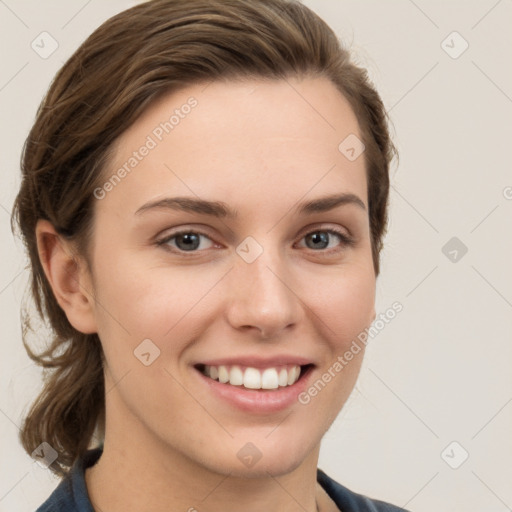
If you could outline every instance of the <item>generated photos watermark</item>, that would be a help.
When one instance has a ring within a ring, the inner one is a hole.
[[[370,326],[360,333],[352,342],[351,346],[341,356],[340,354],[333,363],[309,388],[298,395],[298,400],[301,404],[306,405],[325,388],[327,384],[333,380],[349,363],[362,349],[362,346],[366,347],[369,341],[379,334],[385,327],[392,320],[403,310],[403,305],[396,300],[385,312],[380,314],[378,319],[374,320]]]
[[[93,194],[96,199],[100,200],[105,198],[107,193],[111,191],[138,166],[151,151],[157,147],[160,142],[178,126],[181,122],[198,104],[197,98],[189,97],[186,103],[175,109],[168,119],[158,124],[146,138],[145,142],[135,151],[132,154],[105,182],[102,186],[94,189]]]

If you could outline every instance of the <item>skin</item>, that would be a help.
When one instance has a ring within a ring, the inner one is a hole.
[[[214,395],[200,381],[192,365],[202,360],[245,354],[293,354],[309,358],[316,365],[310,383],[319,379],[375,317],[375,276],[372,260],[364,157],[349,162],[337,147],[350,133],[361,137],[358,122],[347,101],[327,78],[313,78],[264,81],[255,79],[194,85],[160,98],[120,137],[106,179],[138,149],[161,122],[193,96],[199,103],[124,179],[96,203],[90,265],[57,235],[47,220],[38,222],[37,235],[41,259],[57,299],[76,330],[98,333],[105,353],[106,423],[104,451],[98,463],[86,471],[86,483],[95,510],[114,512],[181,510],[236,511],[315,511],[317,501],[322,510],[337,510],[315,479],[321,438],[337,416],[355,385],[363,355],[363,349],[307,406],[297,402],[282,412],[262,415],[242,412]],[[239,212],[236,220],[161,208],[134,215],[147,201],[179,195],[222,201]],[[367,209],[349,203],[327,212],[300,217],[292,210],[301,202],[336,193],[357,194]],[[206,233],[195,252],[180,251],[176,238],[159,247],[154,240],[175,233],[179,227]],[[334,235],[330,235],[328,249],[317,248],[305,235],[336,227],[354,238],[354,246],[346,246]],[[149,367],[134,357],[134,349],[148,337],[162,351]],[[264,248],[262,254],[249,265],[235,250],[250,235]],[[242,465],[236,454],[248,441],[254,444],[263,456],[252,468]]]

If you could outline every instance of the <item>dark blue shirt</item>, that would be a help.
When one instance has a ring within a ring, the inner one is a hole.
[[[95,464],[102,453],[102,449],[98,448],[94,450],[89,450],[82,459],[78,460],[73,466],[69,475],[63,479],[47,500],[35,512],[95,512],[88,497],[85,479],[85,469]],[[372,500],[362,495],[354,493],[327,476],[322,470],[317,469],[317,480],[337,506],[343,512],[403,512],[405,510],[380,501]]]

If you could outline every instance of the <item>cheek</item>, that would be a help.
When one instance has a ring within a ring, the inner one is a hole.
[[[372,266],[366,265],[349,267],[338,275],[332,275],[331,278],[323,281],[323,290],[316,290],[311,307],[322,320],[325,325],[325,337],[331,341],[332,347],[337,351],[344,350],[364,329],[370,325],[373,319],[375,298],[375,278]]]
[[[353,267],[349,273],[336,279],[324,288],[324,293],[317,294],[314,313],[320,319],[315,322],[321,331],[320,336],[327,346],[315,379],[311,382],[309,387],[299,396],[299,401],[310,414],[319,419],[319,427],[323,433],[328,429],[343,407],[354,388],[364,358],[365,346],[358,338],[373,321],[375,290],[374,274],[365,270],[359,272]]]
[[[358,338],[373,321],[376,283],[372,263],[369,262],[348,266],[337,274],[332,274],[330,279],[317,280],[318,285],[309,305],[316,318],[315,324],[320,331],[319,335],[327,346],[317,378],[305,392],[299,401],[322,420],[322,428],[327,429],[338,414],[350,395],[358,377],[365,351],[365,345]]]
[[[168,372],[174,375],[175,363],[195,335],[197,327],[197,304],[214,282],[213,277],[191,281],[190,273],[161,268],[152,268],[138,260],[119,257],[115,266],[106,264],[98,266],[97,274],[99,286],[97,290],[97,303],[98,333],[102,343],[108,370],[106,374],[108,389],[115,388],[133,414],[138,415],[141,410],[152,411],[151,417],[168,421],[170,412],[166,404],[173,403],[183,411],[192,405],[184,399],[180,388]]]
[[[152,339],[162,351],[172,340],[172,348],[175,355],[181,351],[180,339],[193,339],[195,330],[199,333],[201,313],[206,316],[201,305],[206,304],[205,297],[218,281],[219,277],[206,269],[176,268],[149,265],[137,258],[125,258],[121,256],[115,259],[116,265],[99,265],[97,271],[97,281],[100,286],[96,289],[98,326],[100,338],[109,345],[117,346],[120,351],[126,352],[126,348],[133,350],[145,339]]]

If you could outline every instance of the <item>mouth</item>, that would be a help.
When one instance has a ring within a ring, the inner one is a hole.
[[[314,366],[313,364],[300,365],[296,364],[279,365],[262,368],[233,364],[234,365],[215,365],[197,364],[193,367],[207,378],[222,384],[235,387],[242,389],[264,392],[273,391],[277,391],[294,386],[298,382],[304,379],[310,372]]]

